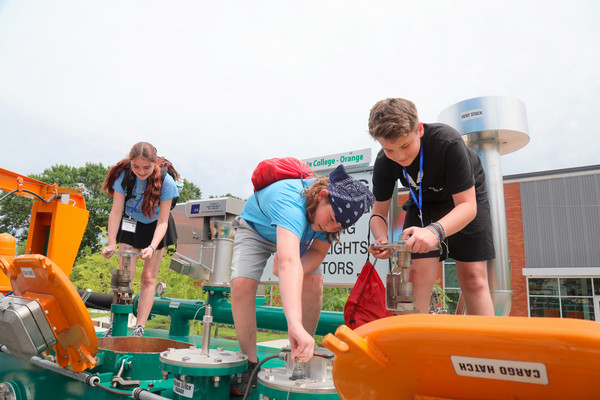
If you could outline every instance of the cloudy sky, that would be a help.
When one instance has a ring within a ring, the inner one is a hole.
[[[152,1],[0,0],[0,133],[2,140],[0,167],[24,174],[38,173],[55,164],[82,166],[87,162],[111,165],[126,155],[135,141],[150,141],[183,175],[201,188],[205,197],[230,193],[246,198],[251,193],[250,174],[257,162],[264,158],[288,156],[308,158],[372,147],[374,157],[378,147],[367,134],[367,116],[374,102],[387,97],[406,97],[416,102],[422,121],[434,122],[445,108],[468,98],[496,95],[517,97],[526,105],[530,139],[528,146],[501,158],[503,175],[600,164],[600,2],[595,0],[517,1],[400,1],[279,1]]]

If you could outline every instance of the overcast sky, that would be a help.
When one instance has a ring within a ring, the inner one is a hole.
[[[526,106],[530,139],[528,146],[501,158],[503,175],[600,164],[600,4],[597,0],[539,1],[347,1],[138,1],[0,0],[0,133],[3,141],[0,167],[24,174],[39,173],[56,163],[82,167],[87,162],[111,165],[126,155],[134,142],[149,141],[174,164],[183,176],[200,187],[205,197],[230,193],[244,198],[251,194],[250,172],[264,158],[290,156],[308,158],[372,147],[374,159],[378,147],[367,134],[368,112],[375,102],[385,97],[404,97],[415,101],[423,122],[435,122],[443,109],[469,98],[494,95],[518,97]]]

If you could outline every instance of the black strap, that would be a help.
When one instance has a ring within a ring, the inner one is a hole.
[[[349,323],[355,323],[354,317],[357,311],[367,285],[375,268],[376,262],[377,264],[378,259],[375,259],[374,263],[370,269],[367,278],[364,283],[351,314],[349,319]],[[387,228],[387,222],[384,217],[378,214],[372,214],[369,219],[368,227],[367,240],[367,248],[370,247],[371,242],[370,241],[371,232],[370,225],[371,219],[376,216],[382,218],[386,224]],[[365,264],[370,262],[370,254],[367,250],[367,259]],[[389,260],[390,264],[390,271],[391,269],[391,260]]]

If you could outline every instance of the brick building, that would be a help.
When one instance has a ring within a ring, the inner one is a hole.
[[[506,176],[503,178],[513,296],[510,316],[565,317],[600,321],[600,209],[600,165]],[[453,313],[459,293],[454,263],[450,260],[440,266],[439,277],[440,286],[444,288],[450,300],[449,309]],[[399,205],[408,198],[408,193],[400,189]]]

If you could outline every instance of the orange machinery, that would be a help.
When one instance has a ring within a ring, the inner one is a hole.
[[[592,321],[550,318],[496,317],[453,315],[412,314],[390,317],[371,322],[353,330],[342,324],[334,334],[328,334],[322,343],[334,353],[333,378],[338,393],[343,400],[371,400],[404,399],[416,400],[469,399],[600,399],[600,325]]]
[[[7,192],[0,200],[11,194],[34,198],[26,246],[26,254],[15,257],[15,239],[7,233],[0,234],[0,292],[14,291],[12,296],[0,297],[0,350],[21,358],[27,359],[50,349],[54,350],[57,364],[79,372],[96,364],[97,341],[94,328],[84,303],[68,278],[72,269],[87,223],[89,213],[86,209],[85,202],[80,190],[59,187],[55,184],[51,185],[0,168],[0,190]]]
[[[80,189],[61,188],[56,184],[52,185],[0,168],[0,191],[8,192],[2,196],[18,195],[34,199],[25,253],[30,254],[40,254],[48,257],[69,277],[87,224],[89,213],[86,209],[85,201]],[[2,235],[0,239],[0,256],[5,256],[9,262],[14,255],[14,240],[7,235]],[[0,291],[5,293],[11,291],[9,279],[5,274],[0,273]]]

